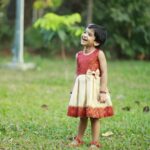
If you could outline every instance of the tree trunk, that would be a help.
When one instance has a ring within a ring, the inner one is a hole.
[[[7,7],[6,11],[7,17],[9,21],[9,24],[13,26],[14,26],[15,22],[16,12],[16,0],[10,0],[10,1]]]
[[[62,56],[63,60],[66,60],[66,55],[65,48],[63,42],[61,42],[61,58]]]
[[[87,24],[92,23],[93,17],[93,0],[88,0],[88,4],[87,13]]]
[[[25,17],[24,15],[25,19],[25,28],[31,25],[32,23],[33,9],[33,4],[34,0],[25,0]]]

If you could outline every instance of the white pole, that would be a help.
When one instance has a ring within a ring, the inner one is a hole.
[[[18,15],[19,21],[18,22],[19,26],[17,27],[19,27],[18,31],[19,29],[18,44],[19,44],[18,49],[18,63],[24,63],[23,55],[24,43],[24,0],[17,0],[18,6],[17,4],[18,9],[17,7],[19,13],[19,17]]]
[[[23,55],[24,41],[24,0],[16,0],[16,23],[15,32],[14,43],[12,51],[13,55],[13,63],[17,64],[21,64],[24,63]]]
[[[24,60],[23,54],[24,50],[24,0],[16,0],[16,24],[15,31],[14,44],[12,49],[13,57],[13,63],[8,64],[7,66],[10,68],[24,70],[31,69],[35,68],[35,64],[31,63],[26,63],[25,65]]]

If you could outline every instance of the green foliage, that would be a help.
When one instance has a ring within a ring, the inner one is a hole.
[[[11,0],[0,0],[0,10],[5,8],[8,4],[10,1]]]
[[[47,13],[44,17],[37,20],[34,26],[37,28],[38,27],[39,27],[43,28],[47,30],[58,31],[59,29],[64,27],[67,28],[71,27],[73,25],[78,22],[78,23],[81,22],[81,18],[79,14],[78,13],[70,15],[62,16],[57,15],[53,13]]]
[[[0,45],[0,49],[8,47],[8,45],[10,45],[13,32],[13,28],[9,25],[9,22],[6,15],[6,6],[8,5],[9,1],[10,0],[1,0],[0,3],[0,42],[4,44],[2,44]]]
[[[99,24],[106,26],[108,31],[108,38],[105,49],[108,49],[107,54],[109,57],[114,56],[118,58],[136,58],[141,55],[148,59],[150,58],[150,49],[149,51],[150,43],[150,14],[149,16],[150,1],[146,0],[141,1],[141,0],[126,1],[122,0],[117,0],[108,1],[102,0],[100,1],[93,1],[94,5],[93,22]],[[64,44],[70,46],[68,45],[75,46],[71,44],[65,44],[67,43],[71,43],[77,40],[75,36],[71,42],[73,36],[67,33],[71,33],[63,27],[61,27],[61,31],[58,25],[55,20],[62,20],[54,15],[48,15],[46,19],[42,19],[41,28],[46,31],[41,31],[45,35],[44,39],[47,39],[47,42],[52,41],[55,37],[55,41],[57,38],[66,43]],[[74,12],[79,11],[83,18],[87,18],[87,10],[86,1],[82,2],[68,1],[64,0],[61,7],[56,10],[54,10],[60,14],[65,12],[70,13]],[[82,24],[86,24],[86,19],[82,20]],[[81,31],[76,30],[74,31],[78,32],[80,36]],[[68,40],[66,35],[69,35],[71,38]],[[80,42],[74,42],[78,45]],[[79,9],[75,9],[78,5]],[[49,18],[56,18],[53,20]],[[49,22],[45,21],[45,20],[49,20]],[[58,32],[58,27],[60,31]]]
[[[150,59],[150,49],[149,51],[150,43],[150,13],[149,15],[150,1],[148,0],[125,0],[113,0],[109,1],[103,0],[99,1],[97,0],[92,2],[94,3],[93,10],[93,22],[99,24],[106,26],[108,33],[108,39],[105,46],[107,56],[111,58],[115,57],[120,58],[138,58],[142,56],[145,59]],[[86,22],[87,14],[87,1],[85,0],[81,1],[77,0],[78,1],[70,0],[71,1],[63,0],[34,0],[34,8],[37,12],[37,16],[47,11],[54,12],[58,14],[71,14],[75,12],[79,12],[83,18],[82,22],[78,14],[71,16],[59,16],[53,13],[49,13],[44,16],[38,20],[35,24],[36,28],[37,28],[36,32],[40,32],[42,36],[42,40],[39,40],[36,47],[36,40],[40,39],[38,33],[37,37],[30,38],[30,37],[26,35],[31,33],[26,31],[25,43],[28,46],[33,44],[33,48],[46,48],[52,52],[56,51],[56,49],[60,50],[61,45],[64,44],[66,49],[72,49],[72,47],[78,50],[80,45],[79,42],[79,37],[84,30],[74,23],[77,22],[85,26]],[[9,42],[12,37],[12,31],[9,25],[7,18],[6,7],[10,0],[0,0],[0,42]]]
[[[60,5],[62,1],[63,0],[44,0],[46,1],[41,0],[37,0],[34,2],[34,6],[33,7],[38,10],[41,9],[49,7],[56,7],[60,6]]]
[[[7,24],[6,26],[6,23],[9,23],[6,21],[4,22],[0,22],[0,41],[6,42],[6,38],[8,40],[10,40],[12,36],[12,28]]]
[[[62,43],[66,45],[63,46],[67,47],[67,46],[69,47],[73,42],[73,44],[77,44],[77,40],[76,38],[80,36],[83,31],[83,28],[76,25],[74,24],[81,22],[81,18],[79,14],[77,13],[71,15],[61,16],[57,15],[53,13],[47,13],[45,16],[39,19],[35,22],[34,27],[37,28],[41,29],[41,33],[43,34],[44,39],[48,44],[51,41],[56,39],[57,37],[59,40],[57,43],[57,45],[60,40],[60,43],[61,41],[60,46],[59,50],[61,47],[61,42]]]
[[[94,4],[94,14],[100,14],[98,15],[94,15],[94,18],[95,22],[101,22],[107,27],[109,35],[107,46],[108,49],[117,49],[116,53],[117,53],[118,57],[136,58],[139,55],[144,53],[145,57],[150,58],[150,49],[149,51],[150,43],[150,16],[148,12],[150,7],[150,1],[146,0],[141,1],[139,0],[128,1],[120,0],[115,1],[117,0],[107,1],[104,0],[100,1],[95,1]],[[115,51],[112,52],[115,53]]]
[[[36,29],[32,27],[28,27],[25,31],[25,45],[28,47],[32,47],[32,49],[37,49],[42,48],[44,44],[43,39],[41,36],[40,32]]]
[[[6,40],[10,40],[10,39],[12,36],[12,29],[8,23],[8,21],[5,15],[1,17],[0,20],[0,41],[2,42],[6,42]]]

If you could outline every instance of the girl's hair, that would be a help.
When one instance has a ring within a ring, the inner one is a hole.
[[[92,29],[94,30],[95,40],[95,41],[99,43],[99,45],[94,47],[99,48],[105,43],[107,36],[107,32],[105,28],[105,27],[99,25],[93,24],[89,24],[87,27],[87,28]]]

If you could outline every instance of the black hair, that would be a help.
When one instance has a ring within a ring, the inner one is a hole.
[[[107,38],[107,32],[105,28],[105,27],[99,25],[93,24],[89,24],[87,27],[87,28],[95,30],[94,31],[95,41],[99,43],[99,45],[94,47],[99,48],[105,43],[105,42]]]

